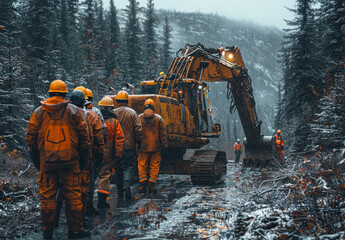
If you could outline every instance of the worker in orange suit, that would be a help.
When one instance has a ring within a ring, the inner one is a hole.
[[[113,166],[116,159],[122,158],[122,153],[124,141],[124,135],[120,124],[112,110],[114,109],[114,103],[111,98],[106,96],[98,103],[101,108],[101,112],[105,120],[108,132],[107,138],[105,142],[105,147],[104,158],[102,166],[99,173],[98,198],[98,202],[97,207],[100,209],[106,209],[110,207],[110,206],[106,201],[110,193],[110,178],[112,171]]]
[[[135,170],[137,170],[137,159],[136,155],[139,151],[137,149],[141,150],[142,140],[142,134],[141,132],[142,128],[140,120],[138,115],[135,110],[129,107],[129,99],[127,91],[119,91],[116,96],[115,99],[117,103],[117,107],[114,111],[121,126],[123,130],[125,136],[125,140],[123,148],[123,157],[117,160],[115,164],[116,171],[116,179],[118,198],[122,199],[124,195],[127,200],[132,199],[131,186],[133,180],[137,180]]]
[[[84,218],[86,215],[86,211],[90,212],[90,208],[94,206],[89,204],[88,199],[89,201],[89,195],[92,194],[93,195],[94,188],[91,189],[92,193],[89,193],[90,186],[91,180],[91,172],[95,172],[95,167],[100,164],[103,159],[104,150],[105,150],[102,122],[100,118],[96,113],[91,110],[84,107],[89,105],[88,96],[87,97],[88,92],[86,88],[80,86],[74,89],[77,90],[81,90],[83,94],[83,98],[79,97],[76,102],[77,106],[82,108],[85,112],[86,120],[88,122],[91,142],[90,147],[90,160],[84,170],[81,174],[81,186],[82,196],[83,210]],[[97,159],[92,155],[97,151]],[[73,92],[71,98],[72,104],[74,99]],[[86,223],[84,219],[84,224]]]
[[[65,97],[68,91],[65,83],[60,80],[56,80],[51,83],[49,90],[50,98],[43,102],[41,107],[37,108],[33,113],[30,119],[26,132],[26,141],[30,154],[35,166],[40,170],[39,175],[38,182],[40,189],[41,210],[43,234],[43,239],[51,239],[55,225],[56,211],[56,196],[60,185],[66,204],[66,215],[69,233],[68,234],[69,238],[89,237],[91,232],[84,230],[82,218],[82,208],[80,184],[80,172],[84,167],[89,157],[90,140],[86,122],[84,119],[82,110],[65,100]]]
[[[81,199],[83,206],[82,210],[84,227],[88,224],[85,220],[86,205],[88,197],[90,178],[91,163],[92,155],[91,150],[93,143],[94,134],[93,133],[92,126],[89,115],[85,108],[84,109],[85,99],[85,92],[86,94],[85,88],[81,87],[77,87],[72,93],[70,99],[72,104],[73,104],[80,108],[83,112],[84,120],[87,122],[90,141],[89,158],[84,168],[80,173],[80,181],[81,195]],[[58,201],[58,206],[62,208],[62,200],[64,199],[60,199],[59,203]]]
[[[98,108],[92,106],[92,102],[94,97],[91,90],[86,88],[86,95],[87,99],[85,101],[85,105],[87,109],[88,115],[90,119],[94,136],[94,144],[92,144],[92,165],[90,171],[89,192],[86,209],[86,216],[91,216],[99,214],[99,210],[94,207],[93,202],[93,198],[95,186],[95,181],[98,175],[99,169],[103,160],[104,148],[104,140],[107,136],[107,127],[104,121],[103,115]]]
[[[155,185],[158,178],[159,169],[161,158],[161,152],[166,151],[167,147],[167,137],[165,124],[161,116],[155,113],[155,105],[153,99],[147,99],[144,104],[144,112],[139,115],[140,120],[142,124],[142,131],[143,137],[142,146],[142,150],[139,154],[138,158],[138,162],[139,178],[140,183],[139,192],[142,193],[146,193],[148,186],[148,191],[151,193],[156,193],[157,191]]]
[[[235,163],[239,163],[240,159],[240,157],[243,151],[243,147],[241,143],[240,144],[240,139],[237,139],[237,141],[234,145],[234,152],[236,156]]]
[[[277,130],[275,137],[274,135],[274,140],[276,145],[276,149],[278,156],[279,159],[278,159],[281,164],[283,159],[284,144],[281,134],[281,130],[279,130],[281,129]]]

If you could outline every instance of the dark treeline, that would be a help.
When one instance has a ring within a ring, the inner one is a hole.
[[[119,14],[124,12],[117,10],[113,0],[111,0],[109,9],[104,9],[102,0],[0,0],[0,126],[0,136],[4,136],[10,145],[17,148],[23,147],[23,134],[32,110],[40,105],[40,101],[46,97],[50,82],[56,79],[60,79],[66,82],[70,91],[79,84],[92,89],[97,100],[109,92],[107,85],[120,89],[128,82],[137,86],[141,80],[152,79],[157,76],[161,69],[166,70],[171,60],[171,28],[167,15],[157,15],[154,6],[153,0],[148,0],[146,7],[140,6],[136,0],[129,0],[123,16],[120,20]]]
[[[297,0],[296,9],[290,10],[295,13],[295,18],[287,22],[290,28],[287,32],[281,53],[283,65],[283,81],[282,92],[278,96],[278,111],[275,122],[277,128],[282,128],[287,136],[289,145],[291,150],[297,152],[311,151],[316,149],[327,151],[344,148],[345,142],[345,51],[345,0]]]

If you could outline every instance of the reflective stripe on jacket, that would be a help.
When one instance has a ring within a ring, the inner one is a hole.
[[[276,145],[282,147],[284,147],[284,143],[281,136],[277,135],[275,135]]]

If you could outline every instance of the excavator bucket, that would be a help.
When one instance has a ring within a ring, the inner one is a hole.
[[[246,170],[246,169],[250,168],[250,170],[258,169],[260,170],[264,168],[268,167],[273,159],[274,153],[274,147],[272,139],[272,136],[261,136],[260,140],[255,144],[249,144],[246,139],[244,139],[245,153],[245,158],[243,159],[242,170]]]

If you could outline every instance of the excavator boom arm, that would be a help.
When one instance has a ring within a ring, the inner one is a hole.
[[[232,102],[231,106],[232,112],[237,108],[247,140],[248,144],[254,145],[259,142],[261,131],[261,121],[258,120],[255,108],[255,101],[253,95],[253,90],[250,79],[244,64],[240,51],[237,47],[232,47],[213,49],[206,49],[201,45],[191,46],[187,44],[181,55],[175,58],[171,65],[166,78],[169,77],[171,84],[171,88],[173,89],[179,79],[196,79],[200,82],[227,82],[228,92],[228,98],[230,98]],[[164,86],[164,80],[161,89]]]

